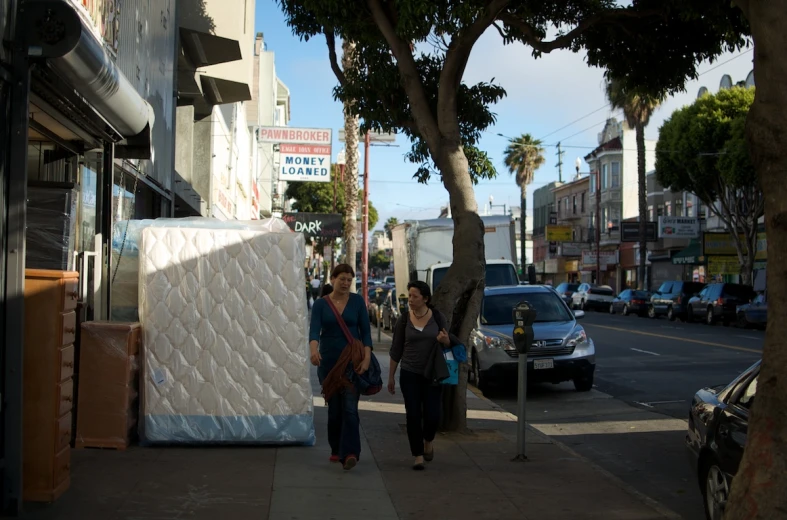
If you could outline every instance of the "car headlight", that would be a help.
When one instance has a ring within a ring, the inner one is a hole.
[[[476,331],[473,340],[476,347],[497,348],[509,351],[516,350],[511,340],[495,334],[484,333],[480,331]]]
[[[587,348],[589,345],[589,341],[586,333],[583,328],[576,328],[571,334],[568,338],[566,345],[571,347],[580,348]]]

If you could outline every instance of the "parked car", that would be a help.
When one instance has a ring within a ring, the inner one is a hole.
[[[748,285],[727,283],[714,283],[706,286],[700,293],[689,300],[687,311],[687,321],[693,321],[699,318],[704,320],[707,324],[712,325],[721,320],[725,326],[737,319],[737,307],[752,301],[756,295],[752,287]]]
[[[760,293],[750,304],[739,305],[737,308],[737,317],[739,326],[743,328],[757,327],[765,329],[767,322],[767,293]]]
[[[395,283],[395,276],[386,276],[383,281],[383,284],[388,285],[394,285]]]
[[[604,285],[599,285],[587,283],[582,283],[572,295],[571,304],[572,309],[590,310],[588,309],[607,310],[615,295],[611,287]]]
[[[577,391],[590,391],[593,385],[595,366],[595,345],[577,319],[584,317],[584,311],[572,311],[553,289],[537,285],[524,286],[493,287],[485,289],[478,325],[471,334],[470,381],[483,391],[487,391],[491,384],[502,384],[517,377],[518,351],[514,348],[512,311],[515,305],[524,300],[536,309],[537,314],[534,326],[534,343],[528,355],[528,381],[558,383],[572,380]]]
[[[623,291],[610,303],[609,310],[610,314],[620,313],[627,317],[630,314],[635,314],[641,317],[646,316],[648,311],[648,303],[651,296],[649,292],[629,289]]]
[[[396,300],[396,292],[395,287],[392,286],[390,290],[387,291],[382,304],[382,322],[383,330],[392,330],[401,313],[398,302]]]
[[[729,384],[700,390],[694,396],[690,410],[686,438],[686,442],[704,501],[707,520],[721,520],[727,502],[732,481],[739,467],[747,437],[749,414],[755,398],[760,367],[759,360]]]
[[[677,319],[686,320],[688,303],[689,299],[698,294],[704,289],[705,283],[684,281],[665,281],[652,296],[648,310],[648,316],[652,318],[656,318],[660,316],[666,316],[671,321]]]
[[[563,282],[556,287],[555,290],[568,305],[571,306],[572,296],[578,289],[580,285],[579,283],[575,283]]]

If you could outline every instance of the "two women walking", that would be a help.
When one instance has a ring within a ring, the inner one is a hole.
[[[328,439],[331,450],[330,461],[341,463],[346,470],[352,469],[359,461],[361,451],[358,406],[360,393],[374,393],[378,389],[370,388],[379,377],[375,372],[379,367],[373,357],[370,321],[363,297],[349,291],[355,280],[355,273],[348,264],[340,264],[331,273],[332,292],[314,302],[309,336],[312,364],[318,366],[318,375],[328,407]],[[431,461],[434,456],[434,440],[440,417],[442,388],[435,376],[437,361],[442,360],[443,350],[460,344],[459,339],[447,332],[445,316],[431,306],[431,291],[424,282],[411,282],[408,286],[409,313],[401,315],[394,328],[388,384],[390,394],[396,393],[395,372],[401,364],[400,385],[406,408],[407,431],[411,453],[414,458],[413,469],[424,470],[424,461]]]

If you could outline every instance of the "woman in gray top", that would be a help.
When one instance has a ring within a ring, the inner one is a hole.
[[[424,375],[436,341],[444,348],[461,343],[456,337],[449,334],[445,328],[446,320],[442,314],[431,306],[431,292],[428,285],[420,281],[415,281],[408,284],[409,313],[401,315],[394,329],[392,345],[390,352],[391,360],[388,381],[388,389],[391,394],[395,394],[395,375],[397,368],[401,363],[400,384],[405,403],[407,431],[411,452],[415,459],[413,470],[424,470],[424,461],[433,461],[434,453],[433,443],[440,418],[442,386],[431,381]]]

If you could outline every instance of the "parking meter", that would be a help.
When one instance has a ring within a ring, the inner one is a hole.
[[[398,299],[400,314],[403,315],[407,313],[408,311],[408,297],[405,293],[401,293]]]
[[[529,353],[534,339],[533,324],[536,318],[536,310],[528,302],[524,301],[516,305],[513,310],[513,318],[514,328],[513,335],[514,345],[517,351],[520,355]]]
[[[533,324],[536,318],[537,312],[528,302],[524,301],[517,304],[512,310],[514,329],[512,335],[515,347],[518,353],[518,391],[517,424],[518,428],[517,439],[518,453],[514,461],[526,461],[526,402],[528,362],[527,357],[533,343],[534,337]]]

